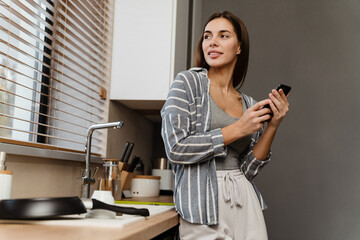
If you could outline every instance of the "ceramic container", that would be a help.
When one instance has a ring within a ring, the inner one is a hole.
[[[155,176],[159,176],[161,177],[160,182],[160,190],[173,190],[173,184],[174,174],[173,176],[172,170],[166,169],[152,169],[152,175]]]
[[[131,192],[133,197],[155,197],[159,196],[160,190],[160,178],[159,176],[139,175],[135,175],[132,180],[131,185]]]
[[[12,195],[11,192],[12,194],[12,171],[4,170],[0,170],[0,200],[3,199],[11,199]]]

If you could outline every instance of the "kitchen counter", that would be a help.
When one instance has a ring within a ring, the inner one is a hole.
[[[157,204],[155,203],[172,204],[173,206],[173,196],[163,195],[162,195],[158,197],[134,197],[125,199],[121,199],[120,203],[121,202],[138,203],[145,202],[152,203]]]
[[[30,240],[33,239],[44,239],[61,240],[65,239],[69,240],[76,239],[93,239],[116,240],[120,240],[124,239],[131,240],[151,239],[170,229],[178,224],[178,215],[174,209],[169,210],[158,215],[148,217],[145,219],[132,223],[121,228],[110,228],[87,226],[60,226],[36,224],[28,223],[30,224],[10,223],[0,224],[0,233],[1,239],[11,240],[24,239]],[[143,198],[130,199],[128,200],[147,202],[153,200],[150,202],[171,202],[172,198],[171,196],[169,201],[169,196],[162,197],[153,199]]]

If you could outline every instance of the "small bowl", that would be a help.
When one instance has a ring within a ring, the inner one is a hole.
[[[115,219],[116,217],[116,213],[112,211],[101,209],[91,209],[93,210],[88,210],[88,212],[86,216],[86,218],[109,219]],[[112,194],[112,191],[106,191],[98,190],[94,190],[94,191],[91,198],[94,199],[95,199],[110,205],[114,205],[115,203],[115,201]]]
[[[140,175],[135,175],[132,180],[131,185],[131,192],[133,197],[155,197],[159,196],[160,190],[160,176]]]
[[[115,203],[115,201],[111,191],[94,190],[94,191],[91,198],[94,199],[98,200],[107,204],[114,205]]]

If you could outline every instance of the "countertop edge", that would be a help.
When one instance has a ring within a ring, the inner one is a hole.
[[[0,236],[1,236],[8,240],[14,240],[26,238],[27,240],[44,239],[61,240],[65,239],[69,240],[76,239],[98,239],[100,238],[110,240],[133,240],[150,239],[157,236],[178,224],[179,220],[177,212],[173,209],[160,214],[134,223],[119,229],[95,227],[89,227],[49,226],[33,224],[0,224]]]
[[[126,228],[126,233],[121,235],[117,240],[124,240],[122,239],[131,240],[150,239],[157,236],[171,228],[175,226],[179,223],[178,213],[173,209],[166,212],[135,223],[127,227]]]

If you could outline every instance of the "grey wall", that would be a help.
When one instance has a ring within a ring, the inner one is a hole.
[[[249,72],[243,91],[259,100],[267,97],[268,91],[279,83],[290,84],[293,88],[290,98],[291,110],[278,133],[272,148],[273,152],[272,162],[257,177],[256,182],[269,206],[265,214],[270,239],[281,240],[325,239],[329,240],[350,239],[360,239],[360,152],[359,121],[360,100],[358,95],[360,88],[360,2],[355,0],[271,0],[240,0],[236,1],[226,0],[202,0],[202,22],[216,10],[230,10],[241,18],[248,27],[251,42]]]
[[[144,164],[144,174],[151,174],[151,170],[153,149],[154,124],[143,116],[137,112],[133,110],[128,108],[119,102],[117,101],[110,101],[109,110],[109,122],[118,121],[120,120],[124,122],[124,127],[118,130],[114,131],[108,131],[107,152],[106,158],[112,158],[119,159],[123,151],[124,146],[127,141],[135,144],[131,155],[129,159],[129,163],[133,158],[134,156],[138,156]]]

